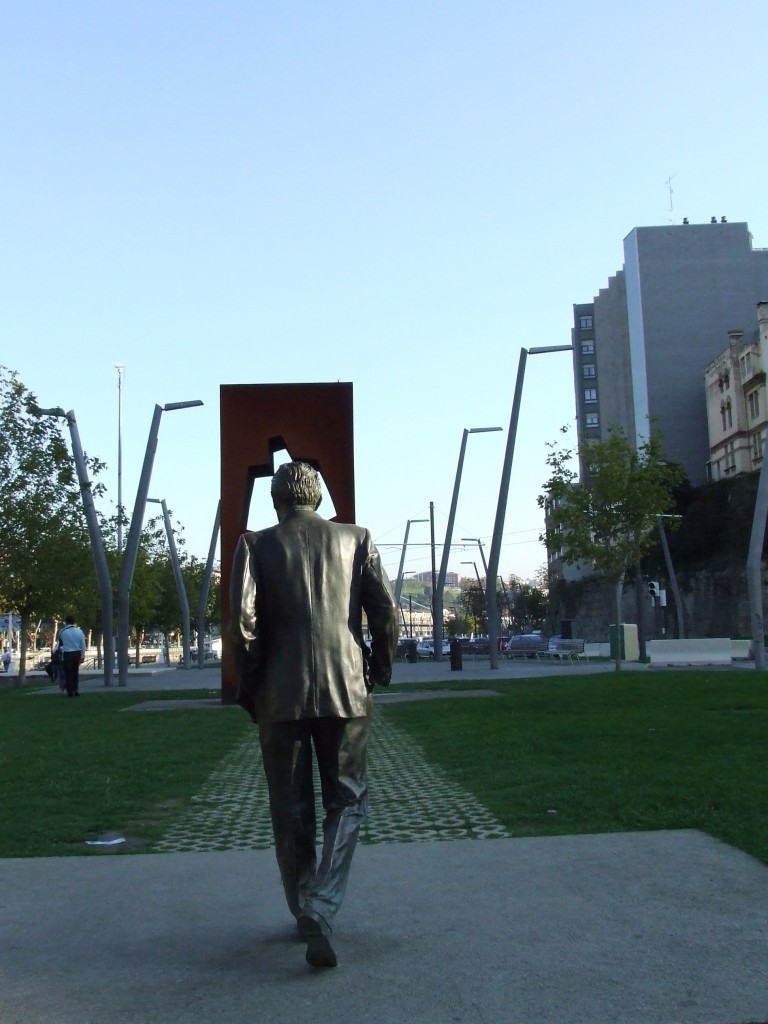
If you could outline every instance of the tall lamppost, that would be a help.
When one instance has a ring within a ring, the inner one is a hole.
[[[665,514],[657,516],[657,522],[663,554],[665,559],[669,581],[675,603],[677,622],[678,639],[685,639],[685,630],[682,600],[675,571],[670,552],[663,520],[668,519],[675,519],[680,520],[682,516]]]
[[[474,566],[474,568],[480,593],[482,593],[482,585],[476,562],[474,560],[470,561],[462,561],[461,564],[470,564]],[[478,621],[477,617],[473,613],[473,617],[475,624],[475,631],[477,635],[478,629]],[[473,601],[473,611],[475,606]]]
[[[122,400],[124,364],[115,364],[118,374],[118,450],[117,473],[117,500],[118,510],[117,543],[118,552],[122,553],[122,538],[123,518],[124,514],[122,500]]]
[[[488,566],[483,547],[482,542],[480,538],[462,538],[463,541],[471,542],[475,542],[479,545],[481,559],[483,564],[486,577],[486,584],[488,579]],[[502,590],[509,620],[511,623],[511,607],[507,590],[506,585],[504,581],[503,576],[499,575],[498,580],[501,585]]]
[[[220,500],[217,508],[204,575],[199,596],[198,609],[198,667],[202,670],[205,664],[204,642],[205,638],[205,614],[209,591],[213,572],[216,548],[220,527]]]
[[[410,630],[405,618],[405,612],[402,603],[401,597],[398,593],[397,603],[396,601],[399,618],[407,637],[412,635],[412,595],[408,596],[411,628]],[[413,571],[409,571],[408,575],[414,575]]]
[[[154,458],[156,451],[161,416],[164,411],[172,411],[200,406],[204,404],[200,399],[191,401],[171,403],[155,407],[133,512],[124,551],[122,555],[118,587],[118,686],[127,686],[129,656],[128,652],[129,629],[130,591],[137,559]]]
[[[502,471],[497,509],[486,578],[486,602],[488,621],[490,660],[490,669],[498,669],[498,650],[500,631],[500,620],[497,599],[497,579],[502,537],[505,519],[511,473],[527,356],[537,354],[566,351],[572,351],[572,345],[521,348],[505,455]]]
[[[60,407],[49,409],[34,408],[36,414],[66,419],[70,432],[73,453],[84,509],[100,595],[102,622],[102,638],[104,658],[104,686],[111,686],[114,660],[113,627],[113,606],[112,585],[103,540],[93,499],[92,489],[74,411],[66,412]]]
[[[433,631],[434,635],[434,659],[442,662],[443,624],[443,595],[448,563],[464,459],[468,435],[472,434],[501,431],[502,427],[484,427],[482,428],[465,428],[463,432],[449,516],[439,572],[433,597],[434,611]]]
[[[184,583],[180,562],[167,504],[165,499],[157,499],[147,498],[147,502],[161,504],[169,551],[172,566],[182,615],[182,643],[183,665],[185,669],[190,669],[190,614],[188,597]]]
[[[477,543],[479,548],[482,563],[484,567],[484,571],[487,577],[488,568],[483,546],[480,538],[474,538],[464,537],[460,539],[463,541]]]
[[[474,566],[476,577],[478,584],[482,590],[482,584],[476,561],[472,560],[465,560],[459,564],[470,564]]]
[[[395,604],[399,609],[399,604],[402,587],[405,558],[408,541],[410,527],[412,523],[422,523],[430,521],[426,519],[407,520],[405,534],[402,548],[400,561],[395,588]]]

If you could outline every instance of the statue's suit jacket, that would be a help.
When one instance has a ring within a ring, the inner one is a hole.
[[[375,684],[388,685],[399,628],[393,593],[368,530],[357,526],[330,522],[308,508],[299,507],[288,512],[275,527],[241,535],[235,554],[232,577],[230,634],[235,644],[241,676],[237,700],[258,722],[274,722],[321,717],[360,718],[370,712],[369,694]],[[369,648],[363,637],[363,610],[372,640]]]

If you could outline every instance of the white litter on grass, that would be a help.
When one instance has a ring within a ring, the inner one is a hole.
[[[108,846],[120,844],[126,842],[125,838],[116,838],[109,840],[97,840],[85,841],[85,845],[92,845],[99,846],[101,845]]]

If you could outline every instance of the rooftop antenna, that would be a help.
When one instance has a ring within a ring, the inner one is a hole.
[[[669,193],[669,206],[668,210],[669,216],[669,224],[675,224],[674,214],[673,193],[672,182],[675,176],[676,178],[678,171],[674,174],[669,176],[665,183]]]

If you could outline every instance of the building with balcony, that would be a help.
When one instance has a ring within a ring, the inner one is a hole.
[[[765,430],[768,425],[765,354],[768,350],[768,300],[757,304],[758,329],[745,332],[735,328],[728,331],[728,347],[709,363],[704,374],[708,431],[710,451],[709,478],[714,481],[754,471],[762,466]]]

